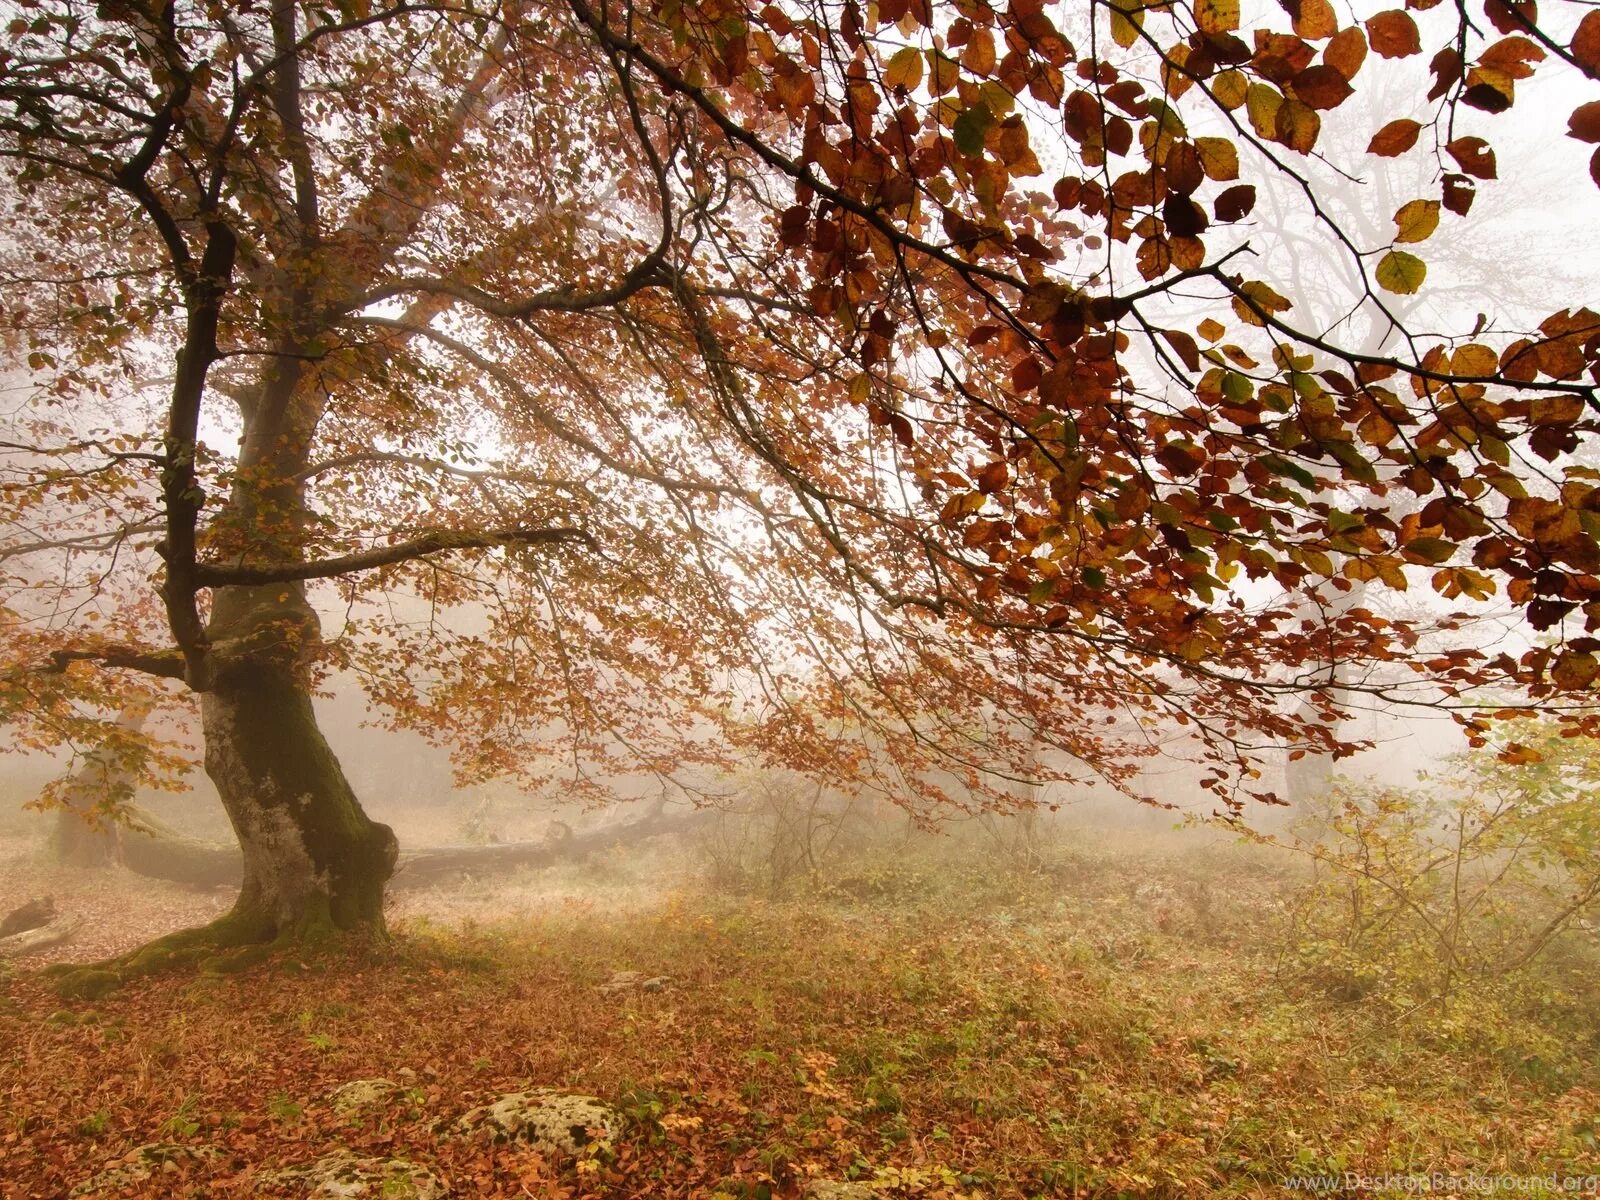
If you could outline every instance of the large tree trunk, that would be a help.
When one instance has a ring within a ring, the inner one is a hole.
[[[211,689],[201,695],[206,769],[217,789],[242,848],[244,873],[240,896],[225,923],[240,941],[307,938],[334,930],[383,929],[383,890],[394,869],[398,846],[391,828],[367,818],[317,723],[302,660],[319,635],[315,615],[297,588],[277,586],[267,589],[226,588],[215,601],[210,633],[223,655]]]

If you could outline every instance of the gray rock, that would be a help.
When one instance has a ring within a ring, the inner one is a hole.
[[[391,1080],[380,1078],[352,1080],[335,1089],[329,1096],[330,1105],[341,1116],[350,1117],[366,1109],[382,1106],[390,1101],[402,1088]]]
[[[671,977],[667,976],[646,977],[642,972],[629,970],[615,972],[606,983],[599,985],[598,990],[603,994],[612,995],[637,991],[653,993],[665,991],[672,983]]]
[[[400,1158],[361,1157],[346,1151],[337,1151],[311,1162],[263,1173],[258,1177],[261,1183],[276,1186],[290,1185],[307,1188],[307,1200],[437,1200],[447,1194],[443,1181],[428,1168]]]
[[[122,1156],[118,1161],[75,1187],[68,1194],[72,1197],[91,1197],[116,1194],[160,1175],[177,1172],[185,1168],[221,1155],[214,1148],[173,1143],[153,1143],[140,1146]]]
[[[803,1193],[803,1200],[881,1200],[885,1194],[867,1182],[813,1181]]]
[[[530,1145],[555,1160],[579,1157],[609,1144],[621,1125],[617,1112],[598,1098],[546,1088],[504,1095],[490,1104],[470,1111],[455,1124],[458,1133],[489,1132],[497,1141],[517,1141]]]

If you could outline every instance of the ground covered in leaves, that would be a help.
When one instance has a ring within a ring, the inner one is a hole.
[[[404,918],[392,944],[280,958],[235,977],[181,975],[145,980],[95,1002],[64,1004],[25,971],[0,984],[0,1196],[54,1200],[143,1144],[195,1147],[126,1195],[225,1197],[306,1195],[306,1185],[271,1173],[342,1149],[421,1164],[459,1196],[795,1196],[818,1180],[866,1180],[897,1196],[1281,1196],[1286,1177],[1349,1171],[1578,1176],[1596,1172],[1600,1041],[1584,1013],[1554,1011],[1522,1035],[1338,1001],[1296,979],[1272,941],[1276,881],[1224,865],[1199,878],[1163,863],[1108,863],[1068,855],[1042,874],[903,858],[857,868],[800,897],[776,903],[687,891],[635,910],[567,904],[496,926]],[[602,1096],[621,1111],[623,1131],[609,1149],[564,1162],[453,1130],[460,1115],[505,1093],[545,1086]],[[402,1084],[372,1108],[341,1115],[329,1098],[343,1083],[375,1076]],[[666,980],[655,987],[607,987],[622,971]]]

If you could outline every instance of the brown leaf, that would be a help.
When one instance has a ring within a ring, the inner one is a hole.
[[[1494,152],[1483,138],[1469,136],[1455,139],[1446,145],[1446,150],[1466,174],[1482,179],[1496,179],[1496,161]]]
[[[1359,26],[1351,25],[1342,30],[1331,39],[1323,53],[1324,62],[1337,70],[1348,80],[1353,80],[1364,63],[1368,48],[1365,35]]]
[[[1442,183],[1442,200],[1444,207],[1455,214],[1463,216],[1467,214],[1475,198],[1475,184],[1464,175],[1446,173]]]
[[[1583,18],[1574,34],[1570,49],[1573,59],[1593,78],[1600,78],[1600,9],[1591,9]]]
[[[1334,35],[1338,29],[1338,19],[1329,0],[1279,0],[1291,18],[1294,31],[1298,36],[1311,40],[1320,40]]]
[[[1325,64],[1308,67],[1293,78],[1292,85],[1295,94],[1313,109],[1329,110],[1344,102],[1353,92],[1353,88],[1345,76],[1334,67]]]
[[[1570,116],[1568,136],[1584,142],[1595,143],[1600,141],[1600,101],[1593,101],[1577,107]]]
[[[1161,334],[1179,356],[1190,371],[1198,371],[1200,367],[1199,349],[1192,335],[1180,330],[1163,330]]]
[[[1410,56],[1421,52],[1420,34],[1413,18],[1403,10],[1392,9],[1380,12],[1365,22],[1369,42],[1373,51],[1386,59]]]
[[[1417,142],[1421,127],[1417,121],[1407,118],[1401,118],[1390,122],[1380,129],[1373,137],[1368,147],[1368,153],[1386,157],[1395,157],[1411,149]]]
[[[1254,185],[1240,184],[1225,190],[1217,196],[1214,202],[1214,213],[1218,222],[1229,223],[1241,220],[1251,212],[1255,204],[1256,194]]]
[[[1308,104],[1296,98],[1287,98],[1278,109],[1275,120],[1275,137],[1280,143],[1301,154],[1309,154],[1314,147],[1320,132],[1321,123],[1316,111]]]
[[[1436,80],[1427,94],[1427,99],[1434,100],[1443,96],[1455,82],[1461,78],[1463,67],[1461,55],[1453,48],[1447,47],[1436,54],[1430,64],[1430,70]]]
[[[1514,0],[1510,3],[1505,0],[1485,0],[1484,11],[1489,20],[1500,33],[1505,34],[1524,32],[1537,24],[1538,15],[1536,0]]]

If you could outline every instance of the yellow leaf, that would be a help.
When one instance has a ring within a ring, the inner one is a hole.
[[[1404,251],[1392,250],[1379,262],[1376,272],[1376,279],[1380,286],[1386,290],[1398,294],[1413,294],[1419,291],[1426,276],[1426,264],[1418,258]]]
[[[1238,30],[1240,22],[1240,7],[1239,0],[1197,0],[1194,7],[1195,19],[1200,29],[1206,33],[1217,34]]]
[[[889,88],[903,87],[908,91],[915,90],[921,83],[924,71],[922,52],[915,47],[904,47],[891,57],[884,74],[884,85]]]
[[[1440,216],[1440,201],[1418,199],[1406,203],[1395,213],[1394,220],[1398,231],[1394,241],[1401,243],[1412,243],[1424,241],[1437,229]]]
[[[1451,355],[1450,370],[1453,375],[1471,377],[1490,376],[1497,373],[1499,366],[1499,357],[1494,350],[1487,346],[1479,344],[1470,344],[1457,347]]]
[[[1302,38],[1310,40],[1320,40],[1331,36],[1338,31],[1337,17],[1329,0],[1299,0],[1298,11],[1294,16],[1292,26],[1295,33]]]
[[[1111,31],[1114,42],[1121,48],[1126,49],[1131,47],[1138,39],[1144,20],[1144,13],[1141,8],[1125,12],[1121,9],[1111,8]]]
[[[1231,112],[1246,104],[1248,83],[1244,74],[1239,71],[1231,69],[1218,74],[1212,83],[1212,94],[1220,105]]]
[[[1218,137],[1197,137],[1194,142],[1206,176],[1215,181],[1230,181],[1238,178],[1239,164],[1237,148],[1229,139]]]
[[[974,30],[962,53],[961,62],[969,71],[978,76],[988,76],[993,70],[996,63],[996,53],[993,35],[988,29],[980,28]]]
[[[1250,121],[1258,136],[1268,139],[1275,139],[1277,135],[1277,115],[1284,102],[1282,94],[1270,85],[1262,83],[1249,83],[1246,94],[1246,106]]]

